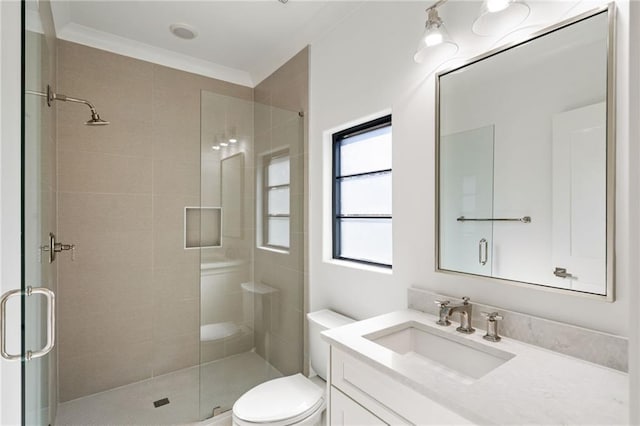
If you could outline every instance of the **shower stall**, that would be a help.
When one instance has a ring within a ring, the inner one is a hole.
[[[253,89],[55,39],[48,2],[25,2],[24,133],[24,286],[46,287],[56,294],[54,350],[24,363],[26,424],[194,424],[229,412],[238,396],[265,380],[304,371],[304,335],[305,161],[308,51],[302,51]],[[42,347],[47,342],[47,305],[39,297],[25,296],[25,350]]]

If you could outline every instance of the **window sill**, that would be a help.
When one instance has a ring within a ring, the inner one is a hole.
[[[388,267],[369,265],[353,261],[342,260],[336,259],[330,259],[323,262],[332,265],[346,267],[371,272],[379,273],[389,275],[393,275],[392,267]]]
[[[290,251],[289,250],[281,249],[265,246],[259,246],[256,248],[263,250],[275,253],[282,254],[286,254],[286,255],[290,254]]]

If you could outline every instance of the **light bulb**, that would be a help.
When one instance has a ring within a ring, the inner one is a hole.
[[[443,41],[443,34],[438,31],[434,31],[425,36],[424,40],[425,46],[430,47],[435,46],[442,43]]]
[[[213,148],[211,149],[216,150],[220,150],[220,146],[216,145],[215,145],[211,147]]]
[[[233,144],[237,142],[237,139],[235,138],[230,138],[228,141],[228,142]]]
[[[487,0],[486,5],[487,11],[491,13],[495,13],[501,11],[505,9],[509,6],[510,0]]]
[[[224,142],[220,142],[219,145],[223,147],[229,146],[228,145],[228,143]]]

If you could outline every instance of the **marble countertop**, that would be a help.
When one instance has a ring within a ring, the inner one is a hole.
[[[323,332],[323,338],[332,345],[391,376],[400,382],[477,424],[515,425],[520,424],[557,425],[617,425],[628,424],[628,406],[629,382],[627,374],[508,338],[494,344],[483,339],[484,331],[479,329],[473,334],[467,335],[454,331],[457,325],[454,321],[450,327],[441,327],[435,324],[437,317],[419,311],[402,310],[346,325]],[[464,380],[412,357],[396,353],[364,337],[371,334],[412,321],[436,329],[438,333],[451,333],[458,339],[468,339],[472,345],[483,344],[489,351],[497,349],[514,355],[511,359],[478,379]]]

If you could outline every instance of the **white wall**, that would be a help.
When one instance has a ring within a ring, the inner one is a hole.
[[[629,298],[628,265],[629,252],[628,183],[629,178],[628,101],[625,94],[628,90],[628,33],[629,9],[628,0],[618,2],[618,64],[617,215],[617,278],[615,303],[590,300],[579,296],[555,294],[531,287],[520,287],[484,279],[435,273],[434,256],[434,72],[441,60],[419,65],[411,60],[424,24],[424,4],[417,2],[367,2],[311,46],[310,101],[310,309],[329,307],[359,319],[406,307],[406,288],[414,286],[456,296],[468,295],[475,301],[608,332],[627,335]],[[394,265],[392,274],[345,266],[329,260],[330,216],[330,133],[389,109],[393,112]],[[450,2],[441,9],[441,15],[461,46],[456,59],[445,64],[446,68],[489,49],[498,37],[474,37],[469,30],[480,2]],[[532,1],[532,14],[526,23],[529,32],[593,7],[595,3],[555,1],[542,4]]]
[[[640,263],[635,262],[635,267],[630,271],[629,282],[634,283],[630,290],[630,328],[629,333],[630,343],[629,362],[630,384],[630,401],[640,401],[640,309],[640,285]],[[631,28],[631,36],[629,49],[630,53],[630,73],[635,77],[630,80],[630,117],[640,117],[640,59],[640,26],[634,24]],[[630,172],[630,184],[631,203],[630,216],[634,218],[640,217],[640,171],[638,167],[631,167]],[[631,144],[630,157],[634,165],[640,163],[640,120],[631,120],[631,125],[629,139],[635,142]],[[632,221],[630,228],[631,241],[630,258],[638,260],[640,253],[640,224],[636,221]],[[630,6],[630,22],[640,22],[640,2],[632,2]],[[640,404],[631,404],[630,424],[640,424]]]
[[[19,1],[1,1],[0,8],[0,148],[0,293],[20,288],[20,122],[20,41],[21,34],[20,5]],[[20,425],[21,391],[21,362],[10,362],[0,359],[0,425]],[[7,337],[11,353],[20,353],[20,312],[18,298],[14,298],[10,303],[12,309],[8,312]]]

